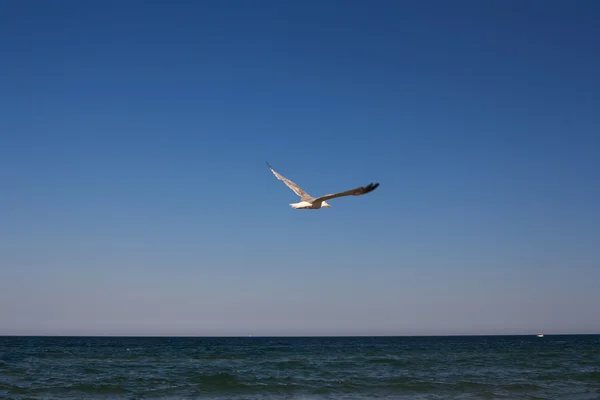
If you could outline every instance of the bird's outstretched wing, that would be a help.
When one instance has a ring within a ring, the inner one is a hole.
[[[282,181],[293,191],[299,196],[301,197],[301,200],[305,200],[313,198],[296,184],[278,173],[270,166],[268,162],[267,161],[267,165],[268,165],[270,169],[277,178]]]
[[[314,202],[325,201],[335,198],[340,197],[352,195],[354,196],[363,195],[372,191],[376,189],[379,185],[379,183],[370,183],[369,185],[365,186],[358,187],[350,190],[333,194],[328,194],[314,199]]]

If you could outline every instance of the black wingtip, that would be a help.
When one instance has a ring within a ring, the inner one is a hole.
[[[370,183],[366,188],[366,193],[370,192],[376,189],[379,185],[379,183]]]

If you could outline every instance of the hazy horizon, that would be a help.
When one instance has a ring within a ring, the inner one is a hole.
[[[4,1],[0,18],[0,88],[0,183],[0,334],[87,335],[400,335],[600,333],[600,178],[600,101],[599,2],[412,1],[342,2],[141,2],[13,1]],[[379,188],[364,196],[333,199],[325,210],[295,210],[288,206],[299,198],[270,172],[265,162],[315,196],[379,182]]]
[[[113,335],[109,334],[101,335],[95,335],[75,334],[71,335],[51,334],[46,335],[26,334],[0,334],[0,337],[104,337],[108,338],[112,337],[117,338],[129,337],[134,338],[338,338],[369,337],[404,337],[408,338],[427,337],[469,337],[502,336],[535,336],[539,333],[543,333],[546,336],[596,336],[600,335],[598,332],[590,333],[550,333],[536,332],[534,333],[521,333],[489,334],[482,333],[480,334],[425,334],[382,335],[377,334],[369,335],[275,335],[236,335],[234,334],[224,335],[154,335],[150,334],[146,335]]]

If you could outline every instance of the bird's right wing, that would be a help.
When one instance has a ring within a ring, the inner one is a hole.
[[[310,199],[312,197],[302,189],[296,184],[278,173],[270,166],[268,162],[267,161],[267,165],[268,165],[270,169],[277,178],[278,179],[284,182],[286,186],[287,186],[299,196],[300,196],[302,200]]]
[[[369,185],[355,188],[350,190],[333,194],[324,195],[314,199],[314,202],[324,201],[329,200],[335,198],[347,196],[357,196],[366,194],[376,189],[379,185],[379,183],[370,183]]]

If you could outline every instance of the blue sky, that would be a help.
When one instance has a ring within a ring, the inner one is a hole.
[[[0,14],[0,183],[0,334],[223,335],[369,335],[573,333],[600,332],[600,211],[600,54],[598,48],[600,4],[593,1],[434,1],[318,2],[14,1],[3,1]],[[379,181],[379,189],[363,197],[331,200],[331,210],[299,211],[288,206],[298,198],[269,172],[265,162],[316,196]]]

